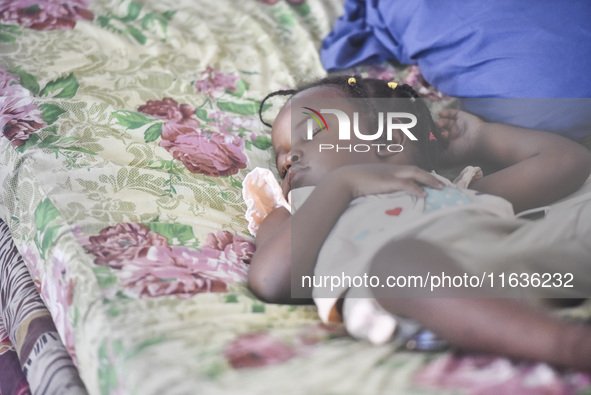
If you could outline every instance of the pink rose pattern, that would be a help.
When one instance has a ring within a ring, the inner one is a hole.
[[[417,64],[408,67],[403,75],[406,73],[401,83],[410,85],[421,97],[430,99],[434,101],[440,101],[449,97],[438,91],[424,79]],[[359,66],[354,67],[350,69],[350,74],[353,75],[357,74],[370,78],[380,79],[386,81],[394,81],[399,82],[400,77],[396,69],[385,61],[384,63]]]
[[[438,91],[424,79],[417,65],[413,65],[408,68],[408,73],[404,79],[403,79],[402,83],[410,85],[420,96],[430,99],[434,101],[438,101],[449,97]]]
[[[80,239],[86,250],[95,256],[95,264],[119,270],[119,276],[127,293],[136,297],[153,297],[167,295],[176,295],[180,297],[188,297],[203,292],[227,292],[229,284],[246,281],[248,262],[254,250],[254,245],[239,236],[223,233],[217,236],[212,234],[207,239],[213,241],[200,251],[180,246],[169,246],[167,239],[140,224],[134,223],[122,223],[103,229],[99,235]],[[222,240],[217,243],[212,240]]]
[[[151,246],[168,246],[168,242],[166,238],[154,232],[149,231],[147,227],[134,223],[120,223],[113,227],[103,229],[98,236],[90,236],[89,243],[85,246],[87,250],[96,256],[95,263],[99,265],[107,266],[116,269],[121,269],[125,263],[146,256]]]
[[[403,75],[406,74],[401,82],[410,85],[421,97],[436,101],[440,101],[449,97],[438,91],[424,79],[417,64],[408,67]],[[380,79],[386,81],[392,81],[399,82],[400,77],[396,69],[385,61],[384,63],[359,66],[351,68],[349,73],[352,75],[361,75],[370,78]]]
[[[180,104],[171,98],[165,98],[161,100],[151,100],[137,109],[141,112],[165,120],[162,130],[160,145],[164,148],[176,159],[181,161],[190,172],[216,177],[233,175],[246,167],[247,158],[244,153],[245,144],[243,139],[231,133],[232,120],[229,124],[221,120],[219,132],[208,132],[199,127],[200,123],[195,116],[195,109],[187,104]]]
[[[38,30],[74,29],[77,20],[83,19],[88,20],[93,20],[94,14],[88,8],[89,0],[17,0],[15,1],[2,1],[0,4],[0,20]]]
[[[218,234],[210,233],[207,237],[206,243],[208,248],[218,251],[224,252],[228,256],[249,264],[255,251],[255,247],[253,243],[245,239],[238,235],[233,234],[228,231],[220,231],[216,233]]]
[[[208,113],[209,120],[208,122],[210,126],[224,133],[237,133],[241,129],[246,129],[251,130],[260,128],[260,123],[258,119],[249,118],[245,116],[231,115],[218,111]],[[256,140],[256,135],[252,134],[255,136],[251,136],[251,140]]]
[[[489,395],[504,394],[521,394],[525,395],[544,394],[575,394],[591,385],[591,376],[587,374],[570,372],[562,372],[542,363],[517,363],[501,357],[464,355],[466,356],[444,355],[430,363],[415,375],[414,380],[417,384],[440,388],[454,388],[467,390],[469,394]]]
[[[379,79],[390,82],[396,80],[397,72],[395,68],[386,63],[382,64],[375,64],[353,67],[350,74],[355,75],[357,74],[365,76],[369,78]]]
[[[214,133],[209,134],[199,130],[193,130],[192,132],[179,134],[172,140],[163,139],[160,143],[175,159],[182,161],[189,171],[196,173],[215,177],[232,175],[237,173],[239,169],[245,168],[247,159],[243,152],[245,144],[242,138],[228,134]]]
[[[30,91],[18,84],[20,78],[16,75],[12,74],[0,67],[0,129],[5,137],[9,139],[14,147],[18,147],[24,144],[29,138],[30,134],[41,129],[47,125],[42,118],[42,112],[34,103]]]
[[[195,87],[197,91],[212,97],[217,94],[224,92],[224,90],[235,91],[239,77],[234,75],[224,73],[209,66],[205,70],[200,73],[200,78],[195,83]]]
[[[260,332],[241,335],[228,344],[224,352],[224,355],[231,366],[235,369],[251,368],[279,364],[291,359],[297,355],[295,349],[279,340],[272,337],[265,332]]]
[[[300,333],[290,337],[290,343],[288,344],[271,336],[268,332],[260,331],[238,335],[235,339],[228,343],[224,351],[224,355],[230,366],[235,369],[252,368],[279,364],[287,361],[295,357],[309,355],[317,345],[327,341],[330,338],[347,336],[343,327],[335,326],[327,326],[323,324],[306,326],[299,329]]]
[[[199,122],[195,116],[195,108],[187,104],[180,104],[171,98],[165,98],[162,100],[150,100],[145,104],[139,107],[138,111],[167,121],[167,123],[195,128],[199,127]]]

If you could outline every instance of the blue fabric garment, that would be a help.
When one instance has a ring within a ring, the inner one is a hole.
[[[394,59],[404,64],[418,64],[425,79],[439,90],[449,95],[464,98],[591,98],[591,0],[539,0],[533,1],[497,0],[488,2],[479,0],[346,0],[345,13],[336,23],[332,32],[324,40],[320,55],[324,65],[330,72],[363,63],[370,63]],[[577,139],[591,133],[591,112],[590,101],[540,101],[529,103],[522,102],[524,110],[513,107],[520,102],[505,103],[467,100],[462,103],[467,109],[493,121],[509,119],[518,126],[540,127]],[[538,120],[542,116],[551,119],[551,123]],[[541,106],[539,110],[531,111],[536,104]],[[511,115],[502,115],[509,110]]]

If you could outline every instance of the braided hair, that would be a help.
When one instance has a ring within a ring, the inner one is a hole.
[[[259,108],[259,117],[264,126],[273,127],[262,118],[263,106],[267,100],[276,96],[286,96],[291,97],[300,92],[316,87],[325,86],[335,88],[341,91],[345,97],[356,99],[362,99],[370,114],[374,115],[371,126],[377,128],[378,99],[399,98],[410,99],[397,102],[397,111],[405,111],[415,114],[417,118],[417,126],[413,129],[413,133],[418,139],[418,150],[422,160],[421,167],[427,170],[433,170],[437,168],[439,154],[442,149],[441,144],[443,140],[426,104],[412,88],[406,84],[397,85],[393,90],[385,80],[366,78],[355,76],[353,80],[348,76],[339,75],[327,77],[302,86],[297,89],[278,90],[267,95],[262,101]]]

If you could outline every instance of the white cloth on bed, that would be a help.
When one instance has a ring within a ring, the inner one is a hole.
[[[254,237],[255,236],[261,223],[267,215],[276,208],[280,207],[284,207],[291,212],[291,206],[283,196],[282,189],[272,172],[268,169],[261,168],[257,167],[247,174],[242,183],[243,187],[242,192],[247,208],[245,216],[248,221],[248,229]]]

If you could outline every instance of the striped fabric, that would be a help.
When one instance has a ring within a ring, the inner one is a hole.
[[[21,395],[30,394],[30,389],[20,365],[16,351],[9,338],[8,334],[0,316],[0,395]],[[4,246],[0,245],[0,249]]]
[[[18,394],[26,394],[30,391],[41,394],[85,394],[86,390],[79,377],[77,370],[59,337],[48,310],[43,303],[24,263],[15,246],[8,228],[4,222],[0,221],[0,319],[2,323],[0,357],[0,387],[1,395]]]

